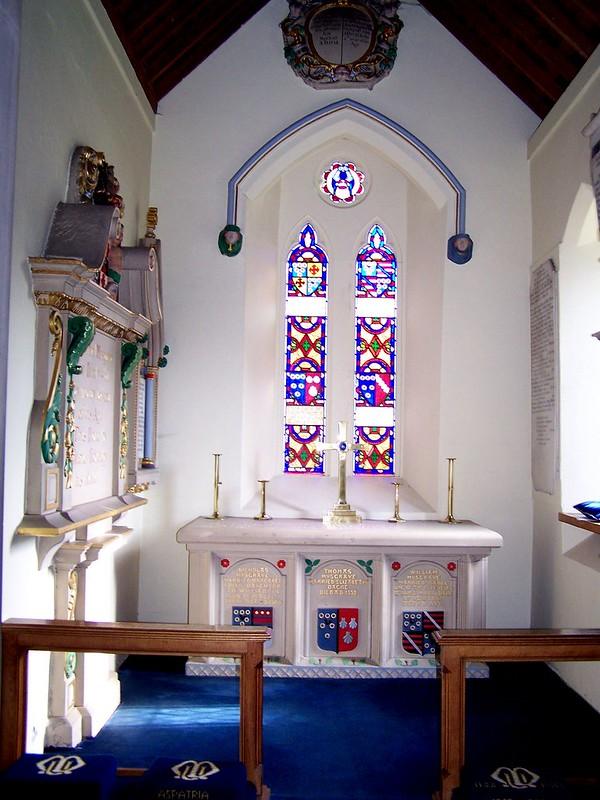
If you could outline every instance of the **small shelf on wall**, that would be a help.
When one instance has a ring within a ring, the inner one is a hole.
[[[600,534],[600,521],[596,522],[581,515],[559,512],[558,517],[560,522],[574,526],[592,533]]]

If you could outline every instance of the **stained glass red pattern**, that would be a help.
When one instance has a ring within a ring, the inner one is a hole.
[[[324,195],[335,204],[342,205],[352,204],[364,191],[365,174],[358,169],[354,163],[335,161],[322,173],[320,188]]]
[[[358,317],[356,321],[356,372],[364,371],[393,374],[395,370],[395,321],[389,318],[377,317]]]
[[[323,426],[297,425],[285,425],[286,440],[285,447],[285,471],[289,473],[323,473],[323,461],[322,454],[316,450],[316,443],[323,440]]]
[[[359,426],[355,428],[356,443],[366,445],[364,450],[355,451],[355,474],[383,475],[392,475],[394,471],[393,461],[394,443],[394,427],[379,427]]]
[[[291,249],[287,261],[287,293],[285,383],[284,469],[285,473],[323,473],[323,457],[316,449],[316,443],[324,439],[324,424],[326,377],[326,335],[327,255],[317,242],[317,235],[312,225],[308,224],[299,232],[298,244]],[[299,315],[305,308],[307,315]]]
[[[359,250],[356,260],[356,286],[355,290],[356,318],[355,392],[354,397],[355,421],[354,437],[356,442],[365,445],[365,450],[356,452],[354,460],[354,470],[356,474],[387,475],[394,473],[394,422],[396,367],[396,330],[395,305],[397,286],[397,263],[395,255],[386,243],[386,236],[380,225],[374,225],[369,231],[366,245]],[[364,316],[360,314],[366,304],[370,313],[381,309],[381,316]]]
[[[324,373],[309,372],[288,372],[286,375],[286,405],[303,406],[314,405],[323,406],[325,394],[325,377]]]
[[[323,373],[325,365],[325,317],[288,316],[287,321],[287,343],[286,372],[298,371]]]

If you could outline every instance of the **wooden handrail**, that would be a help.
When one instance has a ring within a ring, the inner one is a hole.
[[[269,635],[266,628],[150,623],[117,622],[111,623],[52,620],[10,619],[0,626],[2,638],[2,700],[0,714],[0,768],[5,768],[18,759],[25,749],[26,721],[27,655],[30,650],[39,651],[196,656],[228,656],[240,658],[240,732],[239,741],[240,759],[245,765],[248,778],[255,786],[259,796],[268,797],[268,789],[262,785],[262,710],[263,646]],[[129,774],[144,771],[121,767],[120,773]]]
[[[465,748],[465,666],[468,661],[498,662],[529,661],[600,661],[600,629],[488,629],[478,630],[448,629],[434,632],[434,637],[440,648],[442,694],[441,723],[442,744],[441,749],[441,792],[438,796],[443,800],[451,800],[452,790],[459,786],[461,770],[464,764]]]

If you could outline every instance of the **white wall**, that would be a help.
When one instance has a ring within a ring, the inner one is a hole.
[[[125,204],[125,244],[137,244],[148,204],[153,115],[140,90],[99,0],[80,0],[76,3],[24,0],[22,8],[22,27],[17,152],[10,307],[8,370],[9,377],[6,420],[5,495],[3,527],[3,580],[2,617],[53,617],[53,583],[49,571],[38,572],[35,539],[15,535],[24,512],[26,455],[29,416],[33,397],[33,370],[35,311],[28,274],[27,257],[41,255],[53,209],[58,201],[64,200],[70,156],[75,145],[88,144],[105,153],[120,180]],[[140,513],[134,522],[132,514],[126,522],[136,527],[142,522]],[[136,609],[130,598],[127,616],[135,615]],[[115,610],[111,605],[105,618],[110,619]],[[42,702],[35,707],[45,710]]]
[[[494,626],[528,626],[530,617],[531,511],[529,397],[528,267],[530,260],[529,182],[526,143],[539,120],[420,7],[404,7],[397,63],[391,75],[370,91],[314,91],[299,80],[284,61],[279,23],[289,10],[285,0],[274,0],[161,101],[154,147],[151,197],[161,216],[158,231],[164,244],[165,311],[168,342],[172,349],[168,368],[161,377],[159,448],[161,484],[155,492],[152,519],[147,520],[141,566],[141,617],[148,620],[186,620],[187,562],[185,549],[174,541],[177,529],[194,517],[212,512],[212,452],[221,452],[221,511],[227,514],[239,513],[245,282],[250,279],[245,248],[237,258],[223,258],[216,249],[217,234],[226,222],[226,189],[229,178],[267,139],[306,114],[349,95],[395,120],[425,142],[453,171],[468,191],[467,228],[475,242],[474,259],[462,268],[445,261],[443,278],[441,386],[439,432],[438,496],[444,497],[447,457],[457,457],[455,513],[502,532],[506,547],[490,561],[488,622]],[[245,242],[250,253],[257,243]],[[264,202],[278,202],[271,194]]]
[[[533,265],[552,256],[558,269],[559,283],[560,433],[561,462],[560,483],[552,496],[534,492],[533,624],[540,627],[600,627],[600,536],[583,532],[558,522],[558,511],[573,512],[573,503],[599,498],[600,472],[598,449],[600,442],[599,402],[600,396],[600,343],[590,335],[600,329],[600,314],[598,307],[600,245],[590,177],[590,143],[581,131],[600,108],[600,49],[597,49],[529,143],[533,228]],[[600,710],[600,665],[561,664],[557,668],[574,688]]]

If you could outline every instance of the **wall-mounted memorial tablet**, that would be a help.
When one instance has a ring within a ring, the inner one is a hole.
[[[289,0],[290,12],[281,24],[284,42],[284,55],[293,71],[306,83],[314,88],[372,87],[390,72],[395,62],[397,37],[403,25],[396,13],[399,3],[395,0],[335,0],[331,3],[320,0]]]

